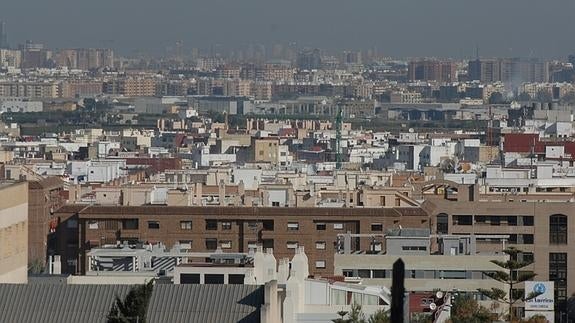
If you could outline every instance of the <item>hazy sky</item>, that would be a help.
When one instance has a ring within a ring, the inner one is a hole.
[[[331,49],[364,49],[376,47],[384,54],[392,56],[431,56],[460,57],[473,55],[475,46],[479,46],[481,56],[505,56],[562,57],[575,52],[575,0],[323,0],[0,0],[0,18],[6,21],[9,33],[9,41],[13,46],[27,39],[45,43],[51,47],[113,47],[126,53],[142,50],[159,53],[179,39],[183,40],[186,48],[196,47],[207,48],[212,44],[221,44],[225,47],[241,46],[250,43],[279,43],[296,42],[302,45]]]

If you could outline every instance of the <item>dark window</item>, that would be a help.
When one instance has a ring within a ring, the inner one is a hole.
[[[269,231],[273,231],[274,229],[274,221],[272,220],[263,220],[263,229]]]
[[[245,275],[241,274],[229,274],[228,279],[228,284],[244,284],[244,281]]]
[[[345,269],[341,272],[343,272],[343,276],[346,277],[354,277],[353,270],[349,269]]]
[[[200,274],[181,274],[180,277],[180,283],[183,284],[200,284]]]
[[[373,279],[374,278],[385,278],[385,270],[372,270]]]
[[[508,216],[507,218],[507,222],[509,226],[517,226],[518,222],[517,220],[517,216]]]
[[[533,226],[534,224],[534,217],[532,216],[523,216],[523,225],[526,226]]]
[[[326,230],[326,224],[324,223],[316,223],[316,230]]]
[[[479,224],[483,224],[487,223],[488,217],[486,216],[475,216],[475,222]]]
[[[470,215],[456,215],[455,214],[454,219],[455,224],[460,225],[472,225],[472,216]]]
[[[501,221],[501,217],[499,216],[491,216],[490,219],[490,224],[492,225],[499,226]]]
[[[372,223],[371,226],[371,231],[383,231],[383,225],[379,223]]]
[[[437,216],[437,233],[442,234],[448,234],[448,215],[443,213],[438,215]]]
[[[521,254],[522,260],[523,262],[530,263],[534,262],[534,257],[533,253],[529,252],[522,252]]]
[[[217,248],[217,239],[213,238],[209,238],[205,239],[205,245],[207,250],[216,250]]]
[[[567,291],[567,253],[549,253],[549,280],[554,282],[555,288],[555,301],[556,311],[566,311]]]
[[[222,230],[231,230],[232,226],[232,223],[230,222],[222,222]]]
[[[180,224],[181,230],[192,230],[192,221],[180,221]]]
[[[534,242],[534,235],[532,234],[524,234],[523,237],[523,244],[533,244]]]
[[[517,244],[518,239],[518,235],[516,234],[510,234],[509,237],[509,243],[513,244]]]
[[[370,278],[371,272],[370,270],[364,269],[359,269],[358,272],[358,277],[363,278]]]
[[[125,230],[137,230],[139,226],[139,222],[138,219],[126,219],[122,220],[122,228]]]
[[[550,216],[549,235],[549,244],[567,244],[567,216],[558,214]]]
[[[217,220],[206,220],[206,230],[217,230],[218,228],[217,224]]]
[[[272,239],[266,239],[262,240],[262,247],[265,249],[269,249],[269,248],[273,249],[274,247],[274,240]]]
[[[204,277],[204,283],[207,284],[224,284],[224,275],[222,274],[205,274]]]
[[[160,227],[160,225],[158,221],[148,221],[148,229],[159,229]]]
[[[272,202],[272,206],[275,207],[279,207],[280,206],[280,202],[274,201],[276,202]]]

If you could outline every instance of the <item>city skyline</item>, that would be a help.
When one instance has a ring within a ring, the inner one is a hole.
[[[283,3],[270,4],[261,0],[229,3],[222,1],[195,0],[190,3],[176,0],[158,3],[147,0],[138,2],[138,11],[134,13],[132,0],[111,5],[107,1],[79,6],[69,0],[57,0],[58,7],[35,1],[18,2],[10,0],[4,5],[2,18],[7,24],[10,45],[14,46],[28,39],[56,48],[75,47],[111,47],[123,54],[129,55],[141,51],[158,55],[179,40],[183,41],[186,50],[220,44],[225,48],[236,48],[250,44],[263,44],[267,46],[277,43],[297,42],[302,47],[308,46],[334,50],[378,48],[385,56],[431,56],[461,58],[474,56],[478,46],[482,56],[559,58],[575,51],[575,46],[565,41],[570,38],[566,22],[575,4],[561,0],[555,0],[544,2],[511,0],[503,3],[493,0],[483,1],[482,6],[470,9],[466,1],[444,0],[436,2],[394,1],[379,3],[369,1],[351,4],[340,0],[332,1],[320,0],[310,3],[299,0]],[[31,14],[27,9],[32,5],[42,14]],[[50,7],[67,8],[67,10],[54,10]]]

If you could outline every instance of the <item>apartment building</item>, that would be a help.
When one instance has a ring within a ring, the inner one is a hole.
[[[28,261],[28,187],[26,182],[5,182],[0,184],[0,281],[3,283],[27,283]]]
[[[55,98],[59,97],[59,87],[57,82],[53,82],[47,81],[48,82],[8,81],[0,82],[0,97],[12,97],[35,98]]]
[[[367,233],[381,233],[385,229],[402,227],[429,228],[428,214],[418,207],[405,207],[373,209],[336,208],[244,207],[181,207],[159,206],[113,206],[65,205],[54,214],[59,220],[53,248],[56,254],[62,255],[63,272],[74,273],[86,273],[86,252],[94,247],[121,242],[126,242],[130,244],[160,242],[170,248],[177,243],[189,245],[193,252],[213,251],[219,248],[227,252],[246,252],[257,245],[274,249],[274,254],[280,258],[291,257],[297,248],[304,246],[312,267],[309,272],[321,275],[333,275],[333,254],[343,243],[340,235],[349,232],[356,234]],[[350,248],[360,250],[373,243],[372,238],[359,238],[352,241]]]
[[[479,194],[476,185],[458,185],[453,182],[426,186],[436,194],[424,195],[426,200],[421,207],[429,212],[434,230],[439,234],[462,235],[510,235],[506,243],[523,251],[525,259],[534,261],[533,268],[539,280],[549,280],[555,282],[555,291],[556,311],[565,312],[567,298],[575,292],[575,272],[567,270],[575,265],[575,252],[568,246],[575,243],[575,235],[569,233],[575,231],[575,221],[569,221],[575,214],[575,205],[572,197],[559,193],[537,193],[533,194],[523,193],[512,194],[502,193]],[[477,250],[487,252],[500,248],[500,242],[487,237],[477,239]]]

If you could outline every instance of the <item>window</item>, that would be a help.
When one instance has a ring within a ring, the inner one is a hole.
[[[272,220],[263,220],[263,229],[269,231],[273,231],[274,229],[274,221]]]
[[[501,221],[501,217],[499,216],[491,216],[490,219],[490,224],[493,226],[499,226]]]
[[[380,196],[380,206],[386,206],[386,197],[384,196]]]
[[[472,216],[470,215],[454,215],[454,221],[456,225],[472,225]]]
[[[343,223],[334,223],[333,226],[334,229],[337,230],[342,230],[344,227]]]
[[[383,225],[380,223],[372,223],[371,226],[371,231],[383,231]]]
[[[402,250],[405,251],[426,251],[427,249],[427,247],[425,246],[402,246]]]
[[[509,226],[517,226],[518,224],[517,216],[508,216],[507,218],[507,222]]]
[[[180,283],[183,284],[200,284],[200,274],[181,274],[180,277]]]
[[[288,222],[288,230],[291,231],[295,231],[299,230],[299,223],[295,222]]]
[[[125,230],[137,230],[139,226],[138,219],[124,219],[126,220],[122,220],[122,228]]]
[[[98,229],[99,225],[99,222],[96,220],[91,220],[89,221],[88,222],[88,229]]]
[[[321,230],[319,231],[326,230],[326,224],[324,223],[316,223],[316,230]]]
[[[549,280],[555,282],[555,297],[556,305],[557,309],[561,310],[565,310],[567,297],[567,253],[549,253]]]
[[[326,267],[326,262],[323,260],[319,260],[315,262],[315,265],[317,269],[325,269]]]
[[[321,250],[325,250],[326,248],[326,242],[324,241],[317,241],[316,244],[316,249]]]
[[[385,270],[372,270],[372,277],[375,278],[384,278],[386,277],[385,273]]]
[[[228,279],[228,284],[244,284],[245,275],[243,274],[229,274]]]
[[[192,230],[192,221],[180,221],[180,224],[181,230]]]
[[[206,230],[217,230],[218,228],[217,224],[217,220],[206,220]]]
[[[274,240],[272,239],[263,239],[262,242],[262,247],[265,249],[273,249],[274,247]]]
[[[356,272],[358,273],[357,276],[361,278],[371,278],[371,270],[367,269],[360,269]]]
[[[232,223],[230,222],[222,222],[222,230],[231,230],[232,228]]]
[[[526,226],[533,226],[534,224],[534,217],[532,216],[523,216],[523,225]]]
[[[204,277],[204,283],[207,284],[224,284],[224,275],[222,274],[205,274]]]
[[[437,232],[440,234],[448,234],[448,215],[444,213],[442,213],[437,215],[437,226],[436,224]]]
[[[286,245],[287,249],[297,249],[298,247],[298,242],[296,241],[288,241]]]
[[[223,249],[231,249],[232,247],[232,241],[230,240],[224,240],[220,241],[220,248]]]
[[[549,244],[567,244],[567,216],[559,214],[550,216],[549,233]]]
[[[279,207],[280,206],[280,202],[274,201],[273,203],[272,201],[272,206],[275,207]]]
[[[179,240],[180,250],[187,250],[191,251],[193,243],[193,241],[191,240]]]
[[[160,225],[158,221],[149,221],[147,222],[148,224],[148,229],[159,229],[160,227]]]
[[[487,223],[488,219],[488,217],[486,216],[475,216],[475,222],[478,224],[483,224]]]
[[[216,250],[217,248],[217,239],[213,238],[209,238],[205,239],[205,245],[207,250]]]

